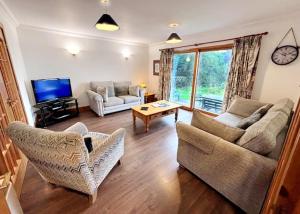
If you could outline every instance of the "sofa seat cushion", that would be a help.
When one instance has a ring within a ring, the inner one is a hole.
[[[275,149],[276,145],[276,139],[278,135],[286,125],[288,121],[288,117],[285,113],[278,111],[280,112],[268,112],[265,116],[248,128],[246,129],[246,133],[240,138],[237,144],[245,148],[262,155],[267,155]]]
[[[290,116],[290,114],[292,110],[294,105],[293,101],[287,98],[283,98],[285,99],[282,99],[275,103],[273,107],[269,109],[271,110],[268,111],[273,112],[280,111],[284,113],[288,116]]]
[[[116,97],[108,97],[107,102],[104,102],[104,107],[110,107],[124,104],[124,100],[120,98]]]
[[[140,102],[141,98],[136,96],[126,95],[122,96],[119,96],[119,98],[123,99],[125,104],[130,103]]]
[[[214,118],[216,120],[224,124],[228,125],[232,127],[237,127],[238,123],[244,119],[244,117],[230,113],[226,112],[222,114],[221,114],[218,116]]]
[[[220,122],[219,122],[211,117],[204,114],[199,111],[194,111],[193,113],[191,125],[202,130],[219,137],[225,140],[230,142],[234,142],[242,136],[245,132],[245,130],[229,126]]]

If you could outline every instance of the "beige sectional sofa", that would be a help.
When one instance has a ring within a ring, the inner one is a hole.
[[[293,102],[289,99],[283,99],[273,105],[261,119],[246,129],[241,131],[242,136],[233,142],[226,140],[216,135],[195,127],[195,125],[190,125],[179,122],[177,124],[177,130],[179,141],[177,157],[178,163],[196,175],[235,204],[248,213],[259,213],[263,203],[281,152],[287,131],[293,106]],[[224,125],[236,128],[240,121],[249,116],[258,109],[266,104],[253,100],[248,100],[241,98],[237,98],[226,112],[213,119]],[[194,111],[193,120],[196,121],[196,113]],[[219,130],[220,133],[225,130]]]
[[[132,86],[130,81],[117,82],[109,81],[94,81],[90,83],[90,90],[86,91],[89,99],[89,105],[92,110],[99,116],[103,116],[106,114],[124,110],[129,109],[134,106],[139,105],[144,103],[144,96],[145,90],[136,86]],[[103,89],[106,91],[106,95],[102,94],[102,96],[98,89]]]

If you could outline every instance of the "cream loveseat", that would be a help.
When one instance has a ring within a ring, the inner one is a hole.
[[[145,90],[137,86],[132,86],[130,81],[117,82],[109,81],[100,81],[96,82],[91,82],[90,87],[91,89],[87,91],[88,96],[89,100],[89,105],[92,110],[99,116],[103,116],[106,114],[124,110],[129,109],[134,106],[139,105],[144,103],[144,96]]]
[[[241,98],[236,98],[233,102],[228,111],[215,118],[206,119],[200,112],[194,112],[192,121],[192,125],[185,124],[181,122],[177,122],[177,130],[179,141],[177,159],[178,163],[196,175],[235,204],[248,213],[259,213],[261,209],[277,163],[284,141],[287,131],[293,106],[293,102],[288,99],[283,99],[273,105],[263,117],[245,130],[236,128],[241,121],[266,104],[253,100],[248,100]],[[234,141],[229,143],[228,139]]]
[[[104,179],[124,154],[124,145],[125,129],[120,129],[109,135],[93,132],[89,132],[86,126],[81,123],[77,123],[69,128],[62,132],[56,132],[44,129],[34,128],[26,124],[19,122],[14,122],[9,125],[7,131],[8,135],[11,139],[26,156],[42,177],[42,178],[50,183],[60,185],[90,195],[91,202],[95,202],[97,195],[97,189]],[[92,137],[93,150],[89,154],[85,144],[83,137]]]

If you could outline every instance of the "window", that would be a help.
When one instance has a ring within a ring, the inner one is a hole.
[[[181,53],[179,52],[174,54],[173,61],[173,66],[171,78],[171,86],[170,101],[172,101],[181,104],[190,109],[195,108],[214,113],[220,113],[222,109],[223,99],[232,55],[232,50],[231,46],[216,47],[204,49],[194,50],[190,52]]]
[[[180,54],[174,54],[173,61],[171,81],[171,85],[170,100],[171,101],[181,104],[185,106],[190,106],[191,102],[193,79],[195,60],[195,53],[184,53]]]
[[[221,113],[223,103],[223,99],[227,80],[230,63],[231,62],[232,50],[228,49],[229,50],[222,50],[212,51],[200,52],[197,79],[195,101],[195,108],[201,109],[207,111],[214,113]]]

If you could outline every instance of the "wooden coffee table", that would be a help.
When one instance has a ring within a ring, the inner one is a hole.
[[[132,112],[134,129],[136,126],[136,117],[140,118],[144,122],[145,126],[145,132],[148,132],[149,130],[150,121],[156,118],[159,118],[173,114],[175,114],[175,122],[177,121],[178,115],[178,109],[182,106],[180,105],[163,100],[161,100],[156,102],[145,104],[138,106],[132,107]],[[165,103],[169,106],[163,107],[155,107],[151,105],[155,103]],[[141,107],[148,107],[148,110],[141,110]]]

